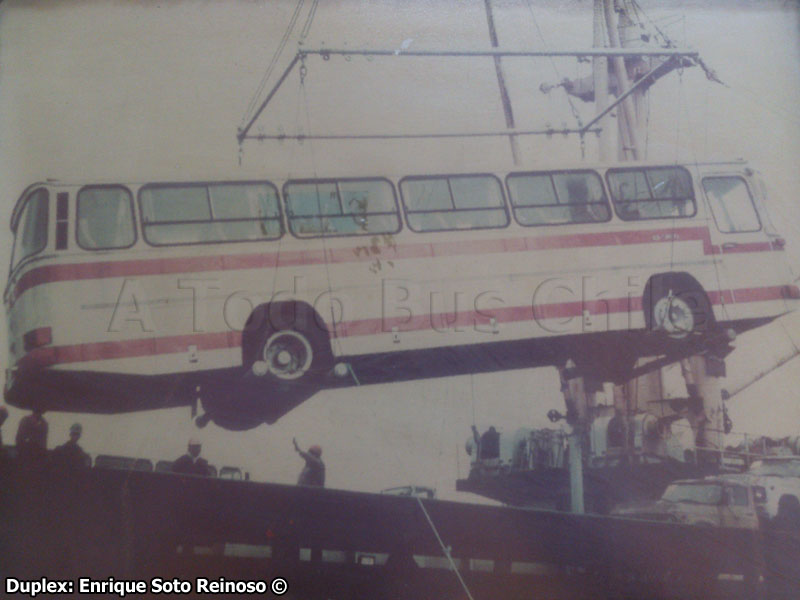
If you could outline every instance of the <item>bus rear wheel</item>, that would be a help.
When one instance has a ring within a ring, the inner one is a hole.
[[[254,363],[253,368],[254,374],[261,376],[268,374],[277,380],[289,382],[303,377],[311,371],[316,353],[311,340],[304,333],[289,329],[272,333],[265,342],[262,349],[260,359]]]
[[[321,320],[311,308],[303,304],[288,303],[261,308],[259,327],[243,340],[244,363],[259,380],[270,382],[288,390],[295,386],[314,385],[331,368],[333,360],[328,333],[320,326]]]

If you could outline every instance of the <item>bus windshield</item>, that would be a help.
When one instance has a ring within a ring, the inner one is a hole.
[[[11,266],[12,271],[22,260],[41,251],[46,246],[47,240],[48,218],[48,193],[46,189],[40,188],[31,193],[27,199],[16,224]]]
[[[750,467],[749,472],[759,475],[769,475],[795,477],[800,477],[800,460],[796,459],[787,459],[785,460],[762,460],[754,461]]]
[[[686,502],[702,504],[715,505],[720,503],[722,499],[722,487],[718,484],[696,483],[690,484],[673,484],[668,487],[662,496],[662,500],[674,502]]]

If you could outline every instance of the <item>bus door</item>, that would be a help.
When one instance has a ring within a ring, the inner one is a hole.
[[[765,213],[759,210],[759,191],[751,170],[747,169],[743,172],[711,172],[703,174],[700,187],[707,202],[712,251],[719,258],[718,262],[725,309],[724,319],[747,319],[749,314],[763,314],[763,310],[782,312],[787,310],[781,288],[790,281],[782,255],[778,261],[772,250],[782,249],[782,241],[771,227]]]

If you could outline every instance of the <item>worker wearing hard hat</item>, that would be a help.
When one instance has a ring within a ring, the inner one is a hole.
[[[182,474],[204,476],[209,476],[208,462],[200,456],[201,448],[201,442],[195,438],[191,438],[188,443],[187,452],[173,463],[172,472]]]
[[[302,451],[294,438],[293,440],[294,448],[305,461],[305,465],[299,476],[297,485],[324,487],[325,481],[325,465],[321,459],[322,451],[321,447],[317,445],[312,445],[307,452]]]
[[[89,456],[81,447],[78,442],[82,434],[82,427],[80,423],[75,423],[70,427],[69,434],[69,440],[65,443],[55,448],[52,455],[52,459],[54,466],[66,469],[82,469],[91,466],[91,460]]]

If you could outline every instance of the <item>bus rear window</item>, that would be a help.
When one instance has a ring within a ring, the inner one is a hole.
[[[276,187],[264,181],[254,183],[183,184],[146,185],[139,193],[143,232],[146,242],[155,245],[173,245],[249,241],[276,239],[283,235]]]
[[[47,243],[49,195],[46,189],[41,188],[29,194],[16,225],[14,245],[12,253],[12,268],[19,264],[22,260],[35,254],[44,249]]]
[[[412,230],[418,232],[496,228],[508,226],[509,219],[505,206],[501,184],[496,177],[488,175],[458,175],[456,176],[424,177],[410,177],[401,181],[400,187],[409,226]]]
[[[361,180],[337,180],[291,181],[284,186],[284,191],[289,227],[294,235],[301,238],[396,233],[401,228],[393,185],[386,179],[365,179]]]
[[[80,247],[90,250],[100,250],[131,247],[135,241],[132,195],[127,188],[120,186],[91,186],[80,189],[77,198],[77,240]]]
[[[685,169],[674,167],[658,167],[654,168],[622,169],[610,170],[607,175],[609,186],[617,214],[624,220],[637,220],[692,217],[697,213],[690,174]]]
[[[596,173],[590,172],[563,173],[511,174],[507,180],[511,202],[515,218],[521,225],[530,226],[576,223],[603,222],[610,220],[610,211],[600,178]]]

